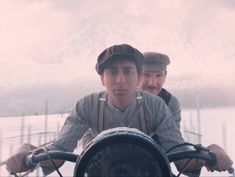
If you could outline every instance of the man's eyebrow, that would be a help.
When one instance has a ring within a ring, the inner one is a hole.
[[[125,66],[124,69],[134,69],[134,67],[132,66]]]
[[[115,65],[114,65],[110,64],[112,65],[107,65],[106,68],[116,68]]]
[[[114,66],[110,65],[112,66],[108,66],[105,68],[110,69],[116,69],[118,67]],[[123,69],[134,69],[134,67],[132,66],[124,66]]]

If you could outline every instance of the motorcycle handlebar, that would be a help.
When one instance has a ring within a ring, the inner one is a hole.
[[[214,154],[210,152],[205,152],[201,151],[201,152],[190,150],[188,151],[179,152],[168,154],[167,156],[170,162],[172,162],[185,159],[199,159],[203,160],[210,166],[214,166],[216,163],[216,158]]]
[[[167,155],[168,158],[170,162],[174,162],[179,160],[188,159],[200,159],[205,161],[208,165],[208,166],[212,166],[216,165],[217,162],[216,157],[212,152],[208,152],[200,151],[200,152],[195,150],[191,150],[189,151],[179,152],[168,154]],[[235,171],[233,167],[232,166],[226,171],[230,174],[234,174]]]
[[[25,161],[25,165],[28,167],[33,167],[35,166],[42,161],[49,160],[49,155],[52,159],[63,160],[73,162],[75,163],[77,159],[78,157],[79,159],[79,155],[74,154],[69,152],[57,151],[48,151],[50,152],[39,153],[41,154],[36,154],[32,153],[27,156],[26,155]]]
[[[26,157],[25,162],[26,166],[31,167],[32,167],[36,166],[39,162],[47,160],[49,160],[48,156],[49,156],[53,159],[58,159],[72,162],[76,162],[77,160],[80,156],[69,152],[57,151],[49,151],[49,152],[38,154],[33,154],[35,153],[30,154]],[[200,159],[205,161],[210,166],[214,166],[216,163],[216,158],[214,154],[210,152],[205,152],[199,151],[191,150],[189,151],[177,152],[169,154],[167,154],[167,156],[169,160],[169,162],[174,162],[179,160],[188,159]],[[234,174],[234,169],[235,168],[231,167],[227,170],[229,174]]]

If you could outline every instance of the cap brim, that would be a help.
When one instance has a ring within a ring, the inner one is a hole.
[[[146,64],[144,64],[143,67],[143,71],[165,71],[166,69],[166,65],[162,64],[150,63]]]

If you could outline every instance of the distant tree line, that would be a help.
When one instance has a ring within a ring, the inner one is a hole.
[[[228,87],[224,88],[204,87],[203,88],[197,89],[190,88],[174,90],[173,91],[179,100],[181,104],[181,107],[186,109],[189,108],[195,108],[197,103],[197,98],[198,96],[198,101],[201,108],[205,108],[222,107],[226,107],[235,106],[235,88],[230,88]]]
[[[52,86],[23,89],[15,91],[10,92],[7,94],[0,94],[0,116],[19,116],[26,115],[45,114],[46,107],[46,101],[48,104],[47,108],[48,114],[61,114],[69,112],[72,108],[78,99],[87,94],[103,88],[99,87],[90,87],[91,89],[87,89],[87,85],[82,86],[80,85],[74,85],[72,86],[60,87]],[[230,88],[228,87],[224,88],[204,87],[199,89],[191,88],[187,88],[175,89],[169,90],[179,99],[182,109],[192,108],[196,108],[196,98],[198,97],[199,104],[201,108],[216,107],[222,107],[235,106],[235,88]]]

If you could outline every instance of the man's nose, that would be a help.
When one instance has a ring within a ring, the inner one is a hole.
[[[123,73],[121,72],[119,72],[116,77],[116,83],[124,83],[125,81],[125,77]]]
[[[157,85],[156,84],[156,79],[155,79],[152,77],[148,79],[148,85],[153,86]]]

